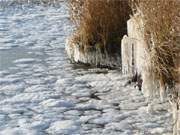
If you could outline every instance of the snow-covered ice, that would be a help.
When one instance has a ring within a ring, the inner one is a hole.
[[[172,130],[171,114],[167,112],[167,109],[158,107],[159,104],[153,106],[155,113],[148,113],[147,108],[148,104],[142,93],[131,86],[123,87],[127,80],[126,76],[121,75],[120,71],[94,68],[81,65],[74,65],[69,62],[65,52],[65,39],[72,31],[65,3],[61,2],[60,6],[56,7],[51,6],[31,5],[24,5],[23,8],[10,6],[0,11],[0,67],[0,135],[86,135],[84,134],[93,135],[162,135],[170,134]]]

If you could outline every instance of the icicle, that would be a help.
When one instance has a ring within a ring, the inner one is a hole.
[[[65,48],[66,51],[68,56],[72,62],[80,63],[89,64],[97,66],[102,66],[113,67],[120,68],[121,66],[121,56],[118,54],[113,56],[106,52],[108,51],[105,51],[104,55],[101,51],[96,48],[95,47],[93,51],[88,51],[82,52],[79,45],[74,43],[72,39],[72,37],[70,37],[66,39],[66,43]]]

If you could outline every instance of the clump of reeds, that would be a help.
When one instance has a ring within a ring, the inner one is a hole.
[[[84,49],[90,47],[98,47],[112,50],[113,47],[115,50],[117,45],[120,50],[120,40],[124,34],[126,34],[127,29],[126,22],[129,18],[129,14],[131,13],[131,9],[129,5],[127,0],[71,0],[69,1],[71,17],[76,27],[75,42],[78,42]]]
[[[144,21],[144,38],[147,44],[146,45],[147,50],[150,55],[151,71],[154,77],[160,81],[160,86],[164,87],[168,86],[169,88],[173,88],[180,80],[179,81],[180,71],[179,73],[180,65],[180,1],[178,0],[132,0],[133,4],[133,7],[137,7],[135,9],[140,11],[141,14]]]

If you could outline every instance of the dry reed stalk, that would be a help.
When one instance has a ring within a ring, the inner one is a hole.
[[[127,29],[126,25],[126,21],[129,19],[129,15],[131,12],[131,10],[128,4],[128,0],[70,0],[70,12],[72,16],[71,17],[76,26],[76,42],[82,46],[83,48],[96,47],[103,49],[111,50],[119,48],[120,50],[120,40],[124,34],[126,34]]]
[[[180,76],[179,72],[180,62],[180,1],[178,0],[132,0],[134,4],[134,6],[138,7],[142,15],[144,22],[144,29],[145,33],[144,37],[147,44],[148,52],[150,54],[151,66],[151,71],[155,78],[159,80],[162,87],[169,86],[167,87],[172,88],[178,83],[180,83],[179,76]]]

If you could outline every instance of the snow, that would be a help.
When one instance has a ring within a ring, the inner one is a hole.
[[[71,120],[66,120],[62,121],[57,121],[53,123],[50,127],[50,128],[47,129],[48,133],[55,134],[72,134],[77,133],[77,132],[79,128],[78,124]]]
[[[63,101],[58,101],[54,99],[49,99],[47,100],[42,102],[41,104],[45,107],[69,107],[67,108],[71,107],[75,107],[74,106],[73,102],[72,104],[71,101],[67,101],[61,100]]]
[[[74,65],[69,62],[65,52],[65,39],[72,31],[68,17],[66,5],[62,2],[60,7],[33,5],[18,9],[14,12],[13,6],[8,7],[0,11],[0,34],[1,48],[8,46],[9,50],[0,50],[0,56],[7,57],[8,61],[8,66],[2,66],[0,60],[0,135],[44,135],[51,134],[56,135],[60,134],[75,135],[83,134],[101,135],[142,135],[147,132],[148,135],[169,134],[172,132],[172,126],[171,115],[167,110],[167,105],[161,109],[162,104],[160,102],[152,106],[154,111],[152,114],[147,112],[148,103],[141,92],[135,89],[131,86],[123,87],[129,77],[121,74],[119,70],[112,70],[86,67],[82,65]],[[19,52],[14,54],[13,52]]]
[[[9,135],[24,135],[22,134],[31,135],[44,135],[42,134],[39,132],[39,133],[34,130],[30,130],[21,128],[5,128],[7,129],[2,130],[0,134],[1,135],[6,135],[4,134]]]

